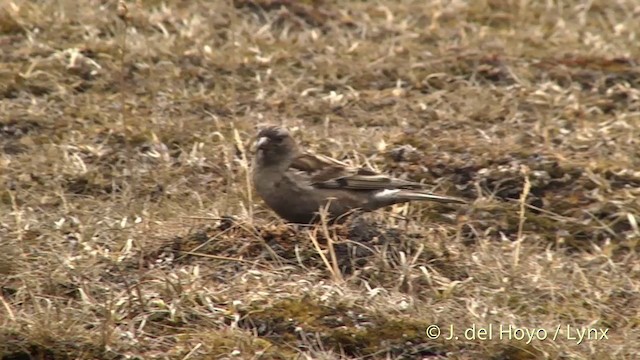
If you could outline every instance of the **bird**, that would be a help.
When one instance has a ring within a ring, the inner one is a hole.
[[[380,208],[416,200],[428,200],[443,203],[466,204],[464,200],[452,197],[433,194],[425,190],[425,184],[396,178],[363,167],[353,167],[336,159],[307,151],[301,150],[287,129],[279,126],[266,126],[259,131],[256,137],[252,167],[252,181],[257,194],[275,213],[288,222],[299,224],[311,224],[321,221],[320,211],[326,211],[329,222],[336,223],[344,222],[352,213],[373,211]]]

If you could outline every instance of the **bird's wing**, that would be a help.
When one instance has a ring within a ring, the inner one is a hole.
[[[395,178],[377,173],[371,169],[352,167],[340,161],[326,156],[305,152],[294,159],[291,168],[305,172],[309,175],[309,180],[313,186],[320,188],[364,190],[394,189],[398,188],[407,189],[414,189],[423,188],[422,184]]]
[[[313,173],[322,169],[335,167],[340,168],[350,168],[349,165],[336,159],[326,156],[305,151],[299,154],[294,160],[291,166],[292,168],[310,173]]]

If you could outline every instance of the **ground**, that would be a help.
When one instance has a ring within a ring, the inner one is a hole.
[[[5,359],[239,358],[244,359],[558,359],[632,359],[640,347],[640,49],[640,8],[634,0],[500,1],[332,1],[328,0],[130,1],[12,0],[0,4],[0,355]],[[304,148],[434,186],[433,191],[467,199],[469,206],[422,203],[382,210],[339,226],[294,227],[280,221],[256,196],[249,181],[250,145],[257,127],[266,124],[285,124]]]

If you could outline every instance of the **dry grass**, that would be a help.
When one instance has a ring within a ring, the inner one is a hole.
[[[451,358],[459,359],[634,358],[640,346],[640,73],[639,60],[640,8],[635,1],[493,1],[323,1],[267,0],[130,2],[119,18],[116,1],[14,0],[0,4],[0,288],[0,352],[2,359],[133,358],[378,359]],[[247,146],[257,123],[285,123],[303,145],[325,154],[433,184],[436,190],[472,200],[468,209],[422,203],[392,209],[407,222],[382,212],[372,215],[377,224],[362,222],[342,227],[294,228],[282,223],[252,196],[247,175]],[[464,338],[463,328],[502,326],[548,330],[547,340],[499,339]],[[578,341],[567,338],[566,327],[608,329],[608,339]],[[425,332],[432,323],[443,328],[440,339],[430,339]],[[444,340],[452,324],[460,338]]]

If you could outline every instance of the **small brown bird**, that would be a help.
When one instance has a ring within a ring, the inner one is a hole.
[[[286,129],[274,125],[261,130],[257,136],[256,153],[253,163],[253,182],[258,194],[272,210],[289,222],[306,224],[320,221],[319,210],[326,207],[330,220],[339,222],[345,219],[347,215],[356,211],[369,211],[395,204],[416,200],[428,200],[446,203],[467,203],[463,200],[445,196],[435,195],[423,190],[424,184],[404,180],[380,174],[368,169],[351,167],[335,159],[300,151],[294,140]]]

